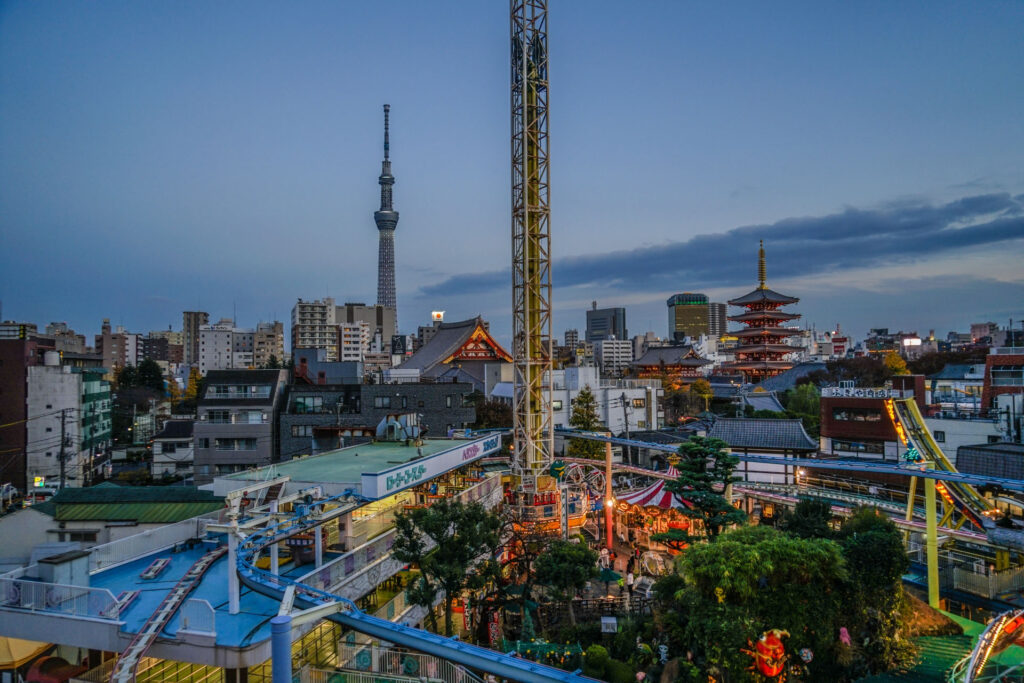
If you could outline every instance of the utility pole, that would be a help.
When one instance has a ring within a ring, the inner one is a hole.
[[[621,399],[624,419],[625,437],[628,442],[630,440],[628,408],[626,395],[623,391],[621,395]],[[631,448],[628,446],[624,446],[626,455],[625,460],[626,465],[633,465],[632,459]]]
[[[66,455],[65,448],[65,426],[67,409],[61,409],[61,422],[60,445],[59,460],[60,482],[60,489],[65,488],[66,482],[66,466],[65,459]]]

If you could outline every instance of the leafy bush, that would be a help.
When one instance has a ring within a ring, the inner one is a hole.
[[[607,667],[610,657],[606,648],[600,645],[594,644],[586,649],[584,661],[583,671],[586,676],[599,679],[604,680]]]

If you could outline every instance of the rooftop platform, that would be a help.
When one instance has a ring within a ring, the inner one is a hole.
[[[244,487],[246,481],[265,481],[272,478],[287,476],[291,480],[287,486],[288,494],[315,484],[321,486],[326,496],[335,495],[351,490],[373,500],[388,496],[462,466],[500,449],[500,435],[488,435],[473,439],[426,439],[418,446],[397,442],[380,441],[343,448],[316,455],[303,457],[266,467],[219,477],[208,487],[219,495],[226,495],[229,491]]]

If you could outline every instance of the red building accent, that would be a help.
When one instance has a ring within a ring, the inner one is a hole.
[[[766,272],[763,240],[759,253],[759,285],[757,289],[741,297],[728,301],[729,305],[746,308],[746,312],[735,316],[730,316],[728,320],[744,324],[746,328],[730,334],[739,338],[741,344],[734,350],[735,360],[722,365],[723,370],[742,373],[746,381],[756,383],[779,374],[793,368],[793,363],[783,359],[789,354],[800,351],[800,347],[788,345],[785,340],[799,333],[797,330],[781,327],[782,323],[797,319],[800,315],[780,310],[785,306],[797,303],[799,299],[781,294],[768,288],[765,283]]]
[[[1024,393],[1024,384],[1000,384],[998,380],[993,383],[993,371],[1004,373],[1016,371],[1017,377],[1024,381],[1024,354],[1008,354],[990,353],[986,358],[981,403],[981,411],[990,411],[994,409],[996,396],[1006,394],[1017,394]]]

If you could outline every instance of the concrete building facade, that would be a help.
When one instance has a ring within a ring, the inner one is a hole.
[[[201,326],[209,324],[209,313],[201,311],[183,311],[182,342],[184,349],[183,355],[186,366],[198,365],[199,347],[199,331]]]
[[[306,301],[299,299],[291,312],[291,347],[293,352],[298,349],[324,349],[327,353],[326,361],[338,361],[336,310],[333,298],[328,297],[322,300]]]
[[[626,325],[626,315],[625,308],[620,307],[599,309],[595,300],[591,309],[586,312],[586,341],[593,342],[611,337],[621,340],[628,339],[628,331]]]
[[[197,420],[194,430],[195,480],[197,485],[210,482],[214,476],[274,462],[276,458],[276,420],[288,373],[284,370],[215,370],[208,373],[204,394],[198,403]]]

